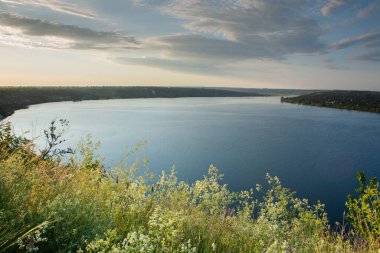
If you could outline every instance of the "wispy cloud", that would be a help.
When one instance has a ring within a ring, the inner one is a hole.
[[[0,0],[0,2],[7,3],[5,4],[22,5],[31,5],[45,7],[50,9],[56,11],[72,15],[79,16],[85,18],[89,18],[93,19],[97,17],[96,13],[92,11],[86,10],[82,10],[75,5],[71,3],[71,4],[64,2],[56,0],[4,0]]]
[[[228,72],[220,66],[211,65],[207,64],[202,64],[198,62],[185,61],[173,59],[160,58],[150,57],[132,58],[128,57],[117,57],[110,60],[121,64],[136,65],[152,67],[162,69],[173,71],[177,71],[181,72],[201,74],[205,75],[216,74],[220,75],[225,74]]]
[[[351,46],[362,45],[366,46],[367,47],[371,47],[371,45],[377,45],[380,41],[380,32],[371,32],[373,33],[369,33],[354,37],[350,38],[344,39],[332,45],[333,50],[334,49],[343,49]]]
[[[339,10],[347,5],[355,2],[355,0],[327,0],[323,6],[322,5],[321,11],[324,16],[328,16],[333,13]]]
[[[380,62],[380,51],[377,49],[380,48],[380,32],[371,32],[373,33],[369,33],[354,37],[350,38],[344,39],[333,45],[332,48],[337,50],[342,49],[344,49],[353,46],[358,46],[362,47],[361,54],[360,52],[357,56],[350,58],[353,60],[368,61],[375,62]]]
[[[356,60],[365,61],[376,62],[380,62],[380,51],[372,51],[354,57],[353,59]]]
[[[24,41],[26,46],[59,48],[86,49],[99,49],[99,50],[136,47],[138,43],[133,36],[125,36],[116,32],[111,32],[97,31],[87,28],[77,26],[61,24],[38,19],[34,19],[4,12],[0,12],[0,22],[2,42],[4,38],[8,39],[8,44],[12,42],[20,42]],[[52,40],[57,40],[57,38],[64,39],[64,43],[60,43],[60,47],[50,46],[55,44],[47,43],[45,42]],[[33,43],[28,43],[28,41]]]
[[[343,66],[338,65],[334,59],[328,58],[329,59],[324,59],[322,63],[322,65],[326,68],[336,70],[349,70],[350,68]]]
[[[380,1],[378,0],[374,0],[374,2],[373,2],[366,7],[357,12],[357,17],[359,18],[363,18],[368,16],[373,13],[380,8]]]
[[[225,61],[251,59],[283,59],[289,55],[298,53],[311,54],[323,52],[326,46],[321,39],[323,31],[311,13],[312,6],[308,1],[294,0],[284,0],[280,2],[272,0],[259,0],[255,1],[243,0],[225,0],[219,1],[207,0],[203,1],[193,0],[177,0],[173,1],[165,1],[158,6],[154,4],[161,12],[183,20],[184,27],[189,33],[166,35],[155,39],[156,49],[161,49],[164,53],[174,56],[188,58],[197,58],[203,60],[217,60],[224,59]],[[141,0],[141,4],[148,4],[151,2]]]

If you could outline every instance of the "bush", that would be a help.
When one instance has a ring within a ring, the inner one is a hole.
[[[330,228],[322,204],[310,205],[307,200],[296,198],[295,193],[283,187],[277,177],[267,176],[268,186],[267,192],[261,192],[261,186],[255,190],[232,192],[222,182],[223,177],[214,166],[210,167],[207,176],[191,184],[177,181],[174,170],[168,174],[164,173],[152,179],[151,175],[138,173],[139,162],[105,171],[100,158],[96,157],[93,150],[97,145],[88,139],[78,150],[82,153],[70,159],[68,164],[63,163],[61,159],[53,157],[44,160],[34,151],[30,143],[24,140],[20,141],[10,133],[10,127],[2,127],[1,132],[0,147],[2,147],[0,163],[0,225],[3,241],[0,240],[0,251],[5,250],[1,245],[9,245],[7,251],[25,251],[29,241],[26,241],[23,231],[37,227],[47,221],[51,222],[31,238],[34,243],[30,249],[46,252],[221,252],[375,252],[379,249],[378,234],[378,192],[374,181],[367,186],[362,185],[362,194],[359,199],[349,198],[349,217],[353,230],[333,232]],[[353,231],[358,231],[360,236],[353,236]],[[258,195],[263,195],[263,199],[259,201]],[[361,217],[359,222],[354,217]],[[19,237],[19,244],[15,243]]]
[[[361,237],[366,240],[370,242],[378,240],[380,237],[380,201],[379,184],[377,178],[371,178],[367,184],[366,176],[364,172],[358,172],[358,179],[360,186],[357,190],[359,194],[358,198],[354,198],[352,195],[348,196],[348,200],[346,204],[348,209],[348,213],[346,216],[347,220],[351,223],[354,229],[353,232],[357,233]]]

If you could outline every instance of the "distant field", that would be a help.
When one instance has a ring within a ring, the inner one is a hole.
[[[369,112],[380,113],[380,92],[364,91],[322,91],[303,95],[295,97],[288,97],[282,98],[282,102],[298,104],[334,108],[352,110],[362,111]]]
[[[90,100],[113,99],[144,98],[167,98],[190,97],[239,97],[260,96],[264,96],[267,94],[248,91],[238,91],[223,89],[199,88],[180,88],[158,87],[13,87],[0,88],[0,114],[4,117],[12,115],[16,110],[26,108],[30,105],[50,102],[73,101]]]

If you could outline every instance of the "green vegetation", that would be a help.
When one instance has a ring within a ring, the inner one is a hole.
[[[245,92],[251,92],[261,94],[265,94],[269,96],[282,96],[301,95],[313,93],[321,91],[322,90],[318,90],[292,89],[283,89],[263,88],[239,88],[227,87],[225,88],[221,88],[223,89],[232,91]]]
[[[0,90],[0,114],[4,117],[10,116],[15,110],[27,108],[30,105],[50,102],[73,101],[89,100],[112,99],[145,98],[167,98],[190,97],[237,97],[260,96],[264,95],[253,92],[243,91],[234,91],[222,89],[200,88],[180,88],[158,87],[2,87]]]
[[[362,91],[325,91],[321,92],[317,92],[303,95],[295,97],[284,97],[280,100],[283,102],[315,106],[336,108],[341,109],[353,110],[364,111],[369,112],[380,113],[380,92]]]
[[[334,229],[330,227],[322,204],[310,205],[307,200],[296,198],[294,193],[283,187],[277,177],[267,176],[268,184],[262,198],[256,197],[257,193],[263,191],[261,186],[257,186],[256,190],[232,192],[221,182],[222,176],[215,167],[211,166],[206,177],[191,184],[178,181],[174,172],[156,177],[148,173],[138,172],[144,164],[138,161],[131,162],[127,160],[108,172],[104,170],[101,159],[94,154],[95,144],[88,138],[79,147],[77,153],[64,162],[53,146],[48,153],[41,154],[34,151],[35,147],[29,140],[12,135],[10,125],[1,125],[0,130],[0,252],[35,251],[48,252],[231,252],[378,252],[380,247],[379,232],[380,226],[379,185],[373,178],[367,186],[364,174],[359,174],[360,186],[358,198],[349,197],[347,204],[349,210],[347,216],[350,226],[343,224]],[[57,128],[52,128],[57,134],[61,131]]]

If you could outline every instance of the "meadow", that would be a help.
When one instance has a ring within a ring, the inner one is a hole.
[[[44,133],[48,144],[46,149],[38,151],[31,140],[15,136],[9,123],[0,125],[0,252],[182,252],[355,252],[380,252],[380,202],[379,185],[376,179],[366,180],[364,173],[358,173],[358,183],[357,196],[347,196],[347,212],[343,222],[330,225],[322,202],[312,206],[307,199],[299,199],[294,192],[282,186],[279,178],[267,174],[267,185],[257,185],[254,189],[232,193],[223,182],[223,175],[212,165],[204,177],[192,183],[178,181],[174,170],[168,174],[155,175],[144,171],[145,161],[127,159],[133,152],[138,152],[138,145],[118,167],[106,170],[100,157],[95,152],[99,144],[85,137],[75,151],[70,149],[60,150],[59,146],[65,121],[53,123]]]

